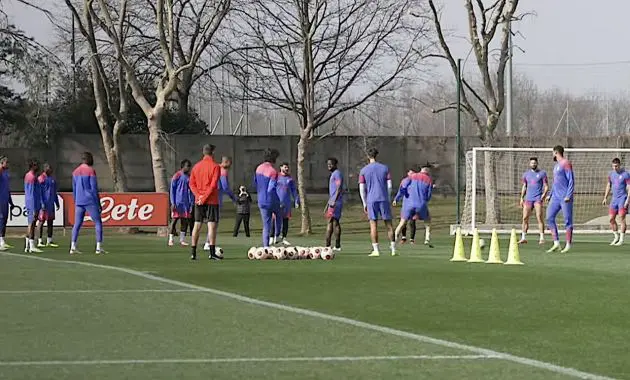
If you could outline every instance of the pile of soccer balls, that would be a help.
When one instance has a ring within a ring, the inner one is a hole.
[[[329,247],[251,247],[248,251],[248,259],[253,260],[301,260],[306,259],[315,260],[319,259],[328,260],[334,259],[336,253]]]

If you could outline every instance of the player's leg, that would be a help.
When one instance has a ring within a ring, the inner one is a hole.
[[[569,251],[572,245],[573,229],[573,201],[569,202],[563,202],[561,206],[564,220],[565,222],[566,238],[566,242],[565,246],[561,252],[565,253]]]
[[[557,214],[561,211],[561,206],[560,201],[551,201],[547,209],[546,217],[547,221],[547,225],[548,225],[551,232],[553,241],[553,246],[546,252],[553,252],[560,249],[560,245],[558,233],[558,229],[556,221]]]
[[[423,220],[425,227],[425,237],[424,244],[432,248],[431,239],[431,218],[428,206],[427,204],[423,204],[417,211],[417,215],[418,219]]]
[[[273,223],[272,218],[273,218],[273,214],[271,210],[266,208],[259,208],[261,217],[262,225],[262,247],[269,247],[271,242],[270,235]]]
[[[208,231],[209,255],[209,259],[214,260],[220,260],[223,258],[216,255],[216,244],[218,225],[220,218],[220,210],[218,205],[209,205],[208,224]]]
[[[35,210],[27,210],[27,216],[29,224],[27,234],[27,240],[25,246],[25,252],[34,253],[40,253],[43,251],[37,247],[35,243],[35,233],[37,225],[38,219],[38,212]]]
[[[86,207],[87,211],[91,217],[94,223],[95,231],[96,243],[95,254],[103,254],[107,253],[103,248],[103,228],[100,210],[99,206],[95,205],[91,205]]]
[[[332,247],[332,238],[334,231],[334,219],[330,216],[327,221],[327,225],[325,237],[325,246],[328,247]]]
[[[172,214],[172,218],[170,226],[170,231],[168,241],[168,246],[173,246],[174,244],[174,236],[176,235],[177,231],[176,227],[177,225],[178,218],[175,210]]]
[[[247,214],[243,214],[243,221],[246,237],[250,237],[250,215],[249,213]]]
[[[38,234],[38,241],[37,246],[38,248],[42,248],[46,246],[44,243],[43,239],[43,235],[44,225],[47,219],[47,216],[45,210],[43,210],[39,212],[39,213],[37,221],[37,226],[36,226]]]
[[[544,239],[544,229],[545,229],[543,213],[543,206],[542,202],[535,202],[534,205],[535,212],[538,224],[539,232],[539,245],[540,245],[544,244],[545,240]]]
[[[522,244],[527,243],[527,241],[526,237],[529,227],[529,220],[531,216],[531,213],[533,206],[532,202],[526,201],[523,203],[522,216],[522,229],[521,238],[518,244]]]
[[[8,202],[0,202],[0,251],[4,251],[4,250],[8,249],[6,242],[5,243],[6,226],[9,216],[9,207]]]
[[[370,235],[372,246],[372,251],[370,255],[371,256],[375,257],[380,255],[379,247],[378,224],[379,214],[380,212],[375,204],[368,202],[367,205],[367,211],[370,228]]]
[[[77,248],[77,242],[80,230],[82,226],[85,216],[86,210],[84,206],[75,206],[75,212],[74,216],[75,218],[73,227],[72,231],[71,242],[70,254],[81,253]]]
[[[282,220],[282,243],[285,245],[290,245],[290,243],[287,239],[289,226],[289,222],[290,218],[285,216]]]
[[[407,225],[409,222],[405,224],[400,231],[400,236],[401,244],[402,244],[406,243],[407,239],[407,230],[408,226]]]
[[[341,251],[341,229],[340,222],[338,218],[333,218],[334,226],[335,245],[332,249],[336,251]]]
[[[406,240],[406,236],[403,238],[402,236],[406,235],[406,229],[408,221],[409,221],[414,213],[414,208],[407,206],[402,206],[400,213],[400,220],[394,231],[394,241],[398,241],[400,238],[402,241]],[[382,216],[382,210],[379,209],[379,212]]]
[[[388,237],[390,242],[390,251],[392,256],[397,256],[396,249],[396,234],[395,236],[392,220],[393,219],[391,209],[391,204],[388,202],[379,202],[380,213],[383,220],[387,228]]]
[[[235,222],[233,232],[233,237],[237,237],[240,229],[240,226],[243,220],[243,215],[241,214],[237,214],[235,220]]]
[[[191,260],[196,260],[196,251],[200,233],[203,222],[206,221],[207,205],[194,205],[194,220],[193,229],[191,235]]]
[[[180,219],[180,226],[179,241],[181,246],[188,246],[188,244],[185,239],[186,235],[186,231],[188,230],[188,224],[189,218],[185,217]]]
[[[278,208],[278,209],[274,210],[274,227],[273,244],[277,244],[277,243],[281,242],[282,227],[283,221],[283,215],[282,211]]]
[[[613,240],[610,244],[611,246],[617,244],[618,240],[619,240],[618,227],[616,220],[616,217],[619,211],[616,204],[614,200],[613,201],[610,205],[609,210],[609,221],[611,230],[613,234]]]
[[[619,239],[617,243],[614,245],[618,246],[623,245],[625,239],[625,235],[627,227],[626,218],[627,213],[627,209],[625,206],[625,200],[623,200],[623,202],[620,207],[618,213],[620,220],[620,226]]]
[[[54,222],[54,218],[50,218],[50,213],[46,222],[47,224],[47,240],[46,245],[53,248],[57,248],[58,244],[55,243],[53,239],[54,225],[53,227]]]
[[[412,218],[408,223],[410,231],[410,239],[409,239],[411,244],[415,244],[415,238],[417,230],[417,226],[416,219],[414,218]]]

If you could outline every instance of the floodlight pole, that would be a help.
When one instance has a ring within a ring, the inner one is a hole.
[[[457,108],[456,142],[456,223],[461,224],[461,203],[460,194],[461,186],[460,181],[461,175],[460,170],[461,172],[461,74],[462,60],[461,58],[457,60]]]

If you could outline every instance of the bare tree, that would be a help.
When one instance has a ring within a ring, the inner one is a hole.
[[[478,129],[478,134],[484,146],[491,147],[495,139],[495,132],[505,105],[505,70],[509,55],[510,23],[516,20],[515,15],[519,0],[492,0],[488,6],[484,0],[464,0],[467,13],[469,38],[476,61],[479,75],[481,79],[482,91],[476,91],[467,81],[463,80],[462,103],[463,109],[471,118]],[[499,198],[497,194],[496,169],[492,153],[485,153],[484,158],[484,172],[486,203],[486,223],[491,224],[500,223]],[[446,39],[439,11],[434,0],[429,0],[428,4],[431,11],[433,23],[442,52],[442,57],[447,60],[455,77],[459,76],[456,60]],[[455,108],[455,104],[450,104],[434,111],[438,112]],[[497,36],[499,48],[494,51],[491,45]],[[498,61],[497,66],[491,65],[491,59],[494,55]],[[471,102],[470,96],[474,97]]]
[[[236,41],[241,41],[245,48],[236,52],[231,59],[239,86],[246,88],[244,97],[265,106],[289,110],[299,119],[300,137],[297,148],[297,172],[299,193],[302,200],[302,219],[301,232],[306,235],[312,231],[306,191],[305,164],[309,142],[317,129],[328,123],[333,123],[340,114],[359,106],[377,94],[397,88],[403,78],[416,68],[421,56],[421,41],[427,29],[423,23],[406,16],[415,1],[409,0],[340,0],[333,2],[322,0],[253,0],[236,17],[234,33]]]
[[[204,1],[198,0],[151,0],[131,2],[127,0],[110,1],[118,4],[116,13],[111,11],[106,0],[89,0],[91,16],[105,32],[113,44],[117,59],[121,64],[134,99],[146,115],[156,192],[168,192],[168,185],[160,141],[162,137],[161,122],[170,96],[176,91],[181,81],[181,75],[190,70],[194,70],[202,54],[212,39],[229,10],[231,5],[231,0]],[[157,66],[161,72],[156,85],[155,100],[152,105],[148,94],[144,93],[139,76],[143,74],[136,62],[132,59],[133,55],[123,45],[119,25],[127,25],[127,16],[142,19],[142,12],[148,9],[152,16],[152,21],[144,32],[149,36],[154,36],[158,42],[160,60]],[[177,56],[176,30],[188,30],[182,25],[192,23],[200,28],[199,34],[189,41],[189,49],[183,61]],[[175,11],[178,7],[186,17],[175,17]],[[199,17],[204,20],[199,23]],[[98,6],[93,5],[96,1]]]

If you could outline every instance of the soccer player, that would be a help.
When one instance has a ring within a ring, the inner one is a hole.
[[[181,246],[187,246],[185,239],[186,233],[191,216],[191,212],[194,202],[193,196],[189,186],[189,176],[192,165],[191,160],[185,159],[180,162],[180,170],[175,173],[171,180],[170,191],[171,215],[171,227],[168,242],[168,246],[173,246],[176,233],[176,227],[177,221],[180,221],[180,235],[179,240]]]
[[[560,250],[560,245],[556,220],[557,214],[562,210],[566,231],[566,244],[560,253],[565,253],[569,251],[572,243],[573,221],[574,181],[574,174],[570,161],[564,157],[564,148],[558,145],[553,148],[553,158],[556,163],[553,170],[553,182],[551,191],[547,198],[550,203],[547,209],[547,223],[551,231],[553,239],[553,246],[546,252],[552,252]]]
[[[431,220],[428,205],[432,197],[433,185],[433,181],[430,175],[430,168],[427,166],[423,166],[419,173],[413,173],[408,177],[408,181],[404,181],[401,187],[403,196],[407,198],[407,202],[403,204],[403,208],[401,212],[401,219],[400,223],[396,229],[395,235],[398,236],[403,228],[407,223],[407,221],[415,219],[423,220],[425,224],[425,237],[424,244],[430,247],[433,247],[430,242],[431,228]]]
[[[257,167],[255,173],[254,182],[257,192],[258,204],[263,225],[262,238],[263,247],[268,247],[277,242],[270,235],[273,222],[275,231],[280,231],[282,227],[282,220],[279,214],[279,200],[277,192],[278,171],[273,167],[280,153],[275,149],[266,149],[264,153],[264,162]]]
[[[543,207],[543,202],[549,190],[547,172],[538,168],[538,161],[537,157],[531,157],[529,161],[530,169],[523,174],[522,179],[522,187],[520,201],[520,205],[523,211],[522,218],[522,232],[519,244],[523,244],[527,243],[526,236],[529,226],[529,220],[531,215],[532,209],[535,209],[536,217],[538,222],[539,232],[539,245],[544,244],[544,230]]]
[[[227,156],[223,156],[220,166],[219,194],[219,213],[222,209],[223,201],[223,195],[228,195],[234,204],[238,200],[232,191],[229,182],[228,171],[232,164],[232,159]],[[210,245],[210,239],[209,234],[206,238],[206,241],[204,245],[204,250],[208,252]]]
[[[0,156],[0,251],[3,251],[13,247],[5,241],[5,239],[7,224],[10,217],[10,211],[15,207],[12,200],[10,188],[9,163],[7,156]]]
[[[96,243],[96,255],[108,253],[102,248],[103,240],[103,229],[101,215],[102,208],[101,205],[96,173],[93,167],[94,163],[93,153],[87,152],[82,153],[82,164],[75,169],[72,174],[72,179],[73,197],[75,205],[75,217],[72,235],[70,255],[82,253],[77,248],[77,242],[80,231],[87,211],[95,225]]]
[[[619,158],[612,159],[612,170],[609,174],[604,197],[602,204],[606,206],[608,197],[612,189],[612,199],[609,207],[610,223],[614,238],[610,245],[613,246],[621,246],[624,242],[624,238],[627,226],[626,221],[626,217],[628,210],[628,204],[630,200],[630,174],[625,169],[621,167],[621,162]],[[620,215],[621,233],[618,232],[618,226],[616,220],[616,215]]]
[[[335,235],[335,246],[333,247],[333,251],[341,251],[341,230],[340,223],[343,207],[343,176],[341,172],[338,168],[338,160],[333,157],[327,159],[327,167],[331,174],[329,180],[329,199],[326,205],[325,211],[325,215],[328,220],[326,234],[326,247],[331,247],[332,236]]]
[[[285,245],[290,245],[290,243],[287,239],[288,230],[292,207],[298,208],[300,204],[300,201],[295,182],[290,174],[289,164],[285,162],[280,165],[280,172],[277,183],[277,192],[280,203],[279,213],[282,223],[282,231],[275,230],[274,239],[277,242],[281,241]]]
[[[390,198],[392,187],[391,175],[387,166],[376,161],[379,151],[374,148],[370,148],[367,152],[369,163],[361,169],[359,177],[359,190],[364,209],[368,216],[370,223],[370,232],[373,250],[369,257],[380,257],[378,238],[378,220],[382,219],[387,227],[390,243],[391,255],[396,256],[395,238],[392,223],[392,219]]]
[[[402,201],[401,218],[405,207],[407,197],[405,197],[404,190],[408,185],[409,180],[410,182],[410,176],[415,173],[413,170],[409,170],[406,177],[401,180],[398,191],[394,198],[393,206]],[[411,233],[410,240],[413,245],[415,241],[416,225],[415,220],[415,216],[407,222],[411,225]],[[401,244],[405,243],[407,239],[406,235],[407,229],[407,223],[405,223],[400,231],[401,237]]]
[[[194,195],[195,203],[195,210],[194,212],[195,222],[192,235],[191,250],[191,260],[196,260],[196,250],[202,223],[207,223],[209,240],[209,259],[214,260],[220,260],[223,258],[216,255],[216,247],[217,225],[219,218],[219,194],[220,166],[214,161],[213,157],[215,146],[209,144],[204,146],[202,150],[203,154],[202,160],[195,164],[190,175],[190,188]]]
[[[38,216],[43,207],[42,198],[42,188],[37,178],[39,173],[39,162],[34,159],[30,159],[28,163],[29,171],[25,174],[24,181],[25,207],[28,222],[27,233],[25,239],[25,245],[24,252],[29,253],[41,253],[42,251],[35,246],[34,239],[35,232]]]
[[[37,247],[39,248],[48,247],[57,248],[58,246],[53,240],[53,224],[55,217],[55,211],[60,209],[60,205],[57,190],[57,185],[56,180],[53,175],[53,167],[48,163],[44,163],[42,174],[38,177],[38,181],[41,187],[43,207],[39,214],[39,237]],[[43,228],[45,223],[47,226],[47,239],[45,244],[43,241]]]

